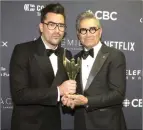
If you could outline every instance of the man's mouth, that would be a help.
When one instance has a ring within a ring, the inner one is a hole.
[[[59,36],[53,36],[53,38],[58,39],[61,37]]]
[[[94,39],[88,38],[85,39],[88,40],[92,40]]]

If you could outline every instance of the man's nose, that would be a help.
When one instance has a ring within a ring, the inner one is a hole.
[[[90,36],[91,34],[89,30],[87,30],[86,36]]]
[[[57,25],[55,29],[56,32],[59,32],[59,26]]]

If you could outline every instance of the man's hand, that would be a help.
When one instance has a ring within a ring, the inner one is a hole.
[[[75,106],[86,105],[88,102],[88,100],[85,96],[81,95],[77,95],[73,94],[75,95],[67,95],[63,96],[61,100],[63,104],[72,108],[72,110]]]
[[[68,98],[67,94],[66,96],[65,94],[61,99],[63,105],[68,106],[66,107],[71,107],[73,109],[75,107],[74,102],[72,99]]]
[[[64,82],[59,86],[57,87],[59,87],[60,95],[61,96],[69,94],[73,94],[76,93],[76,81],[74,80],[68,80]]]

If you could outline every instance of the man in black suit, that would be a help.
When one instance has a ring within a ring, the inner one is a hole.
[[[76,82],[73,80],[68,80],[67,74],[63,65],[63,57],[64,49],[60,45],[61,40],[64,36],[66,27],[65,22],[65,17],[64,10],[63,6],[57,3],[58,4],[50,4],[43,8],[41,12],[41,22],[39,26],[41,32],[41,36],[35,41],[28,42],[23,44],[16,45],[13,52],[11,59],[10,66],[10,82],[12,98],[14,103],[14,106],[12,115],[11,130],[61,130],[61,126],[60,103],[60,97],[66,94],[74,94],[76,90]],[[71,54],[68,50],[66,53],[67,58],[71,58]]]
[[[94,14],[90,11],[86,11],[79,15],[76,22],[77,34],[80,41],[83,46],[83,50],[74,57],[81,57],[81,71],[77,77],[77,93],[79,94],[73,95],[67,95],[62,98],[63,104],[72,107],[70,108],[75,108],[75,130],[126,130],[126,126],[124,117],[122,109],[122,102],[125,96],[126,80],[126,67],[125,58],[124,54],[120,51],[114,48],[107,47],[105,44],[100,42],[102,32],[102,28],[99,20],[95,18]]]

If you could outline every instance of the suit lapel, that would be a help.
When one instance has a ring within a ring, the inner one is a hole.
[[[34,56],[37,61],[38,64],[46,78],[47,79],[49,80],[47,81],[53,81],[54,77],[54,72],[52,66],[52,65],[49,58],[46,54],[46,50],[44,45],[40,37],[39,40],[38,38],[36,42],[37,46],[37,52]]]
[[[107,47],[104,45],[102,45],[101,49],[100,49],[94,62],[91,70],[86,84],[85,89],[84,91],[88,89],[92,82],[95,77],[101,69],[107,58],[109,54],[107,51]]]
[[[39,56],[35,54],[35,57],[37,61],[39,66],[41,69],[43,73],[49,80],[50,82],[50,78],[52,81],[54,77],[54,74],[52,66],[50,61],[48,57],[49,56]]]

